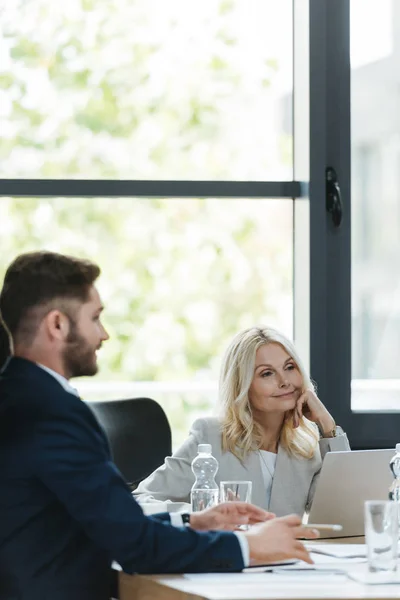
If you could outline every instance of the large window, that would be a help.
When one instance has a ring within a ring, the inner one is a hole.
[[[106,307],[104,319],[112,338],[101,349],[99,375],[76,383],[85,399],[148,395],[162,403],[172,424],[175,446],[187,433],[188,425],[197,415],[212,411],[216,405],[219,361],[227,344],[239,329],[259,323],[271,324],[291,336],[300,330],[307,363],[307,264],[294,264],[298,256],[307,257],[308,208],[307,185],[297,179],[308,179],[308,114],[307,15],[308,2],[294,3],[290,0],[208,0],[195,4],[182,0],[72,0],[65,2],[6,0],[1,7],[0,61],[0,232],[1,238],[0,277],[16,253],[43,248],[85,256],[99,263],[103,272],[98,284]],[[296,295],[301,301],[295,317]]]
[[[353,447],[388,447],[398,441],[400,426],[400,377],[396,362],[400,349],[400,298],[397,268],[400,234],[399,145],[400,2],[393,0],[209,0],[195,4],[181,0],[73,0],[66,2],[7,0],[2,4],[0,48],[0,227],[2,238],[0,270],[21,250],[45,247],[78,253],[99,261],[104,270],[101,285],[107,308],[105,316],[114,339],[104,347],[101,376],[79,383],[85,397],[117,397],[138,392],[152,395],[166,407],[178,443],[193,417],[212,410],[216,402],[218,365],[225,345],[237,330],[263,320],[293,335],[316,383],[322,400],[348,432]],[[327,192],[336,188],[326,175],[334,171],[341,194],[342,223],[327,208]]]

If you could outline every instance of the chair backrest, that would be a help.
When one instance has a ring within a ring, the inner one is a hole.
[[[172,453],[171,430],[165,412],[157,402],[148,398],[136,398],[119,400],[86,402],[88,406],[94,413],[97,419],[104,429],[109,441],[114,462],[129,485],[137,484],[149,475],[164,462],[164,458]]]

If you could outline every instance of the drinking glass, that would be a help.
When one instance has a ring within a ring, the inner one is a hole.
[[[236,501],[240,501],[249,503],[251,502],[252,482],[250,481],[221,481],[220,486],[220,502]]]
[[[369,572],[393,572],[397,570],[398,540],[398,506],[397,502],[389,501],[365,501],[365,531]]]

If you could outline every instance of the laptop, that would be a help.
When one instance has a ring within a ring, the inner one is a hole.
[[[387,500],[389,488],[393,480],[392,474],[389,467],[389,463],[395,452],[393,448],[379,450],[347,451],[330,452],[325,455],[307,522],[318,524],[324,523],[341,524],[343,528],[341,532],[329,532],[321,531],[321,538],[327,538],[364,535],[364,501],[369,500]]]

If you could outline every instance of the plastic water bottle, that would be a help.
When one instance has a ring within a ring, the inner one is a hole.
[[[396,452],[390,462],[390,468],[394,477],[393,482],[389,489],[389,500],[397,501],[398,505],[399,517],[400,520],[400,442],[396,446]]]
[[[191,500],[192,512],[197,512],[218,504],[218,487],[215,481],[215,476],[218,470],[218,462],[212,455],[212,446],[209,444],[198,444],[198,454],[192,462],[191,468],[196,478],[191,490]]]

